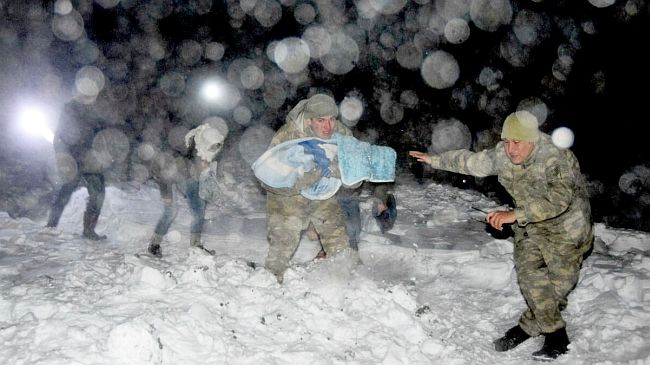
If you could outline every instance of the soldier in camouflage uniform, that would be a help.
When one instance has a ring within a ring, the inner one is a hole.
[[[349,243],[343,214],[336,195],[326,200],[309,200],[300,194],[301,190],[310,186],[321,178],[321,170],[317,168],[305,173],[292,188],[274,188],[262,184],[267,191],[267,234],[270,247],[264,267],[275,275],[279,283],[282,283],[284,274],[299,243],[302,231],[306,230],[311,222],[319,235],[327,256],[333,256],[349,247]],[[351,131],[345,126],[337,121],[338,110],[334,99],[324,94],[317,94],[307,99],[300,101],[289,113],[284,124],[273,137],[269,148],[290,140],[311,137],[330,139],[335,132],[344,135],[352,135]],[[332,161],[330,167],[332,177],[340,177],[336,161]]]
[[[494,148],[476,153],[465,150],[451,151],[430,157],[422,152],[410,151],[411,156],[435,168],[480,177],[495,175],[514,200],[514,209],[509,211],[494,211],[487,214],[486,220],[493,227],[501,231],[504,224],[513,223],[514,239],[514,262],[520,288],[528,307],[519,320],[519,324],[507,331],[505,335],[494,342],[496,351],[507,351],[517,346],[532,336],[545,335],[545,341],[541,350],[533,353],[533,358],[541,360],[551,360],[567,352],[569,342],[561,312],[567,305],[567,296],[577,283],[583,257],[592,248],[593,234],[590,206],[584,180],[577,159],[570,150],[556,147],[549,136],[539,132],[537,119],[528,111],[518,111],[508,116],[504,123],[501,136],[502,140]]]

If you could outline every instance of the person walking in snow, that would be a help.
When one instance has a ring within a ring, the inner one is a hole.
[[[190,247],[196,247],[214,255],[214,252],[205,248],[202,243],[201,238],[205,217],[206,202],[199,194],[201,176],[212,170],[216,169],[216,159],[222,149],[228,130],[225,124],[217,126],[206,123],[188,132],[185,136],[185,152],[173,154],[161,153],[152,159],[152,174],[155,181],[159,184],[161,197],[164,207],[163,213],[157,223],[147,249],[149,253],[157,257],[162,257],[161,243],[163,238],[168,231],[178,212],[178,208],[174,198],[174,186],[178,187],[186,199],[192,215],[190,229]]]
[[[336,195],[324,200],[311,200],[301,195],[301,190],[311,186],[322,178],[322,168],[315,168],[301,175],[291,188],[273,188],[261,182],[267,193],[267,235],[269,242],[269,249],[264,267],[275,275],[279,283],[283,282],[284,274],[299,243],[302,232],[307,229],[311,221],[319,236],[325,252],[331,257],[349,248],[349,240],[347,235],[344,215]],[[299,102],[289,113],[283,126],[276,132],[268,149],[287,141],[314,136],[328,141],[334,133],[351,136],[351,131],[345,126],[337,121],[338,109],[334,99],[324,94],[318,94]],[[336,160],[332,160],[329,167],[332,177],[340,177]]]
[[[68,203],[73,193],[81,184],[85,185],[89,195],[83,217],[83,237],[96,241],[107,239],[106,235],[98,235],[95,230],[101,211],[105,196],[105,172],[112,165],[112,160],[93,148],[95,139],[100,131],[107,127],[109,123],[104,116],[99,107],[99,99],[93,103],[86,104],[80,100],[74,99],[64,105],[55,133],[53,143],[58,171],[62,184],[54,196],[46,227],[51,228],[57,227],[65,207]]]
[[[577,160],[571,151],[554,145],[549,135],[540,132],[536,117],[527,111],[517,111],[507,117],[502,128],[501,141],[494,148],[475,153],[467,150],[457,150],[431,156],[419,151],[409,151],[410,156],[435,168],[480,177],[495,175],[514,200],[514,209],[507,211],[493,211],[487,214],[486,220],[494,229],[502,230],[505,225],[511,224],[514,232],[514,263],[520,289],[525,299],[528,308],[520,317],[517,325],[508,330],[504,336],[494,341],[495,350],[500,352],[511,350],[531,337],[545,335],[545,340],[542,349],[533,353],[533,358],[540,360],[552,360],[568,351],[569,340],[561,311],[567,306],[569,294],[578,282],[582,261],[593,245],[594,236],[590,205],[584,179]]]

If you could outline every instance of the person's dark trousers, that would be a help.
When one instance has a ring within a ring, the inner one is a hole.
[[[80,181],[80,177],[76,177],[76,178],[69,182],[63,184],[55,196],[51,207],[47,225],[47,227],[56,227],[58,224],[62,214],[65,207],[69,201],[72,194],[76,189]]]
[[[173,192],[173,184],[169,183],[164,183],[160,182],[159,185],[161,199],[163,203],[163,214],[159,219],[154,230],[155,233],[163,237],[168,231],[177,214],[177,207],[174,201]]]
[[[361,229],[361,222],[359,200],[357,196],[347,196],[338,198],[341,208],[344,214],[346,225],[346,232],[349,238],[350,246],[353,250],[358,250],[358,245]]]
[[[64,209],[68,203],[73,193],[78,187],[83,178],[89,195],[84,216],[84,232],[87,229],[93,231],[97,223],[101,210],[105,196],[105,182],[103,174],[85,173],[78,176],[74,179],[62,185],[55,197],[50,212],[47,225],[49,227],[56,227],[58,224]]]
[[[198,180],[193,179],[189,179],[179,185],[184,195],[187,200],[192,216],[190,232],[201,234],[205,219],[205,210],[206,204],[204,200],[199,197],[199,184]],[[178,208],[173,196],[173,184],[165,183],[160,183],[160,192],[164,207],[163,213],[156,225],[154,232],[163,237],[168,231],[178,212]]]
[[[83,177],[86,183],[86,187],[88,191],[89,195],[83,220],[84,232],[84,236],[102,238],[95,233],[95,228],[98,222],[105,197],[105,177],[101,174],[84,174]]]
[[[188,179],[184,185],[185,193],[192,216],[190,232],[194,234],[201,234],[205,219],[205,214],[206,202],[199,196],[199,181],[196,179]]]

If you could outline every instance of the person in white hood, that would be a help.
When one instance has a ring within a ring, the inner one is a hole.
[[[174,159],[171,165],[169,159],[160,158],[154,162],[153,171],[154,179],[158,182],[164,206],[163,214],[158,221],[148,247],[148,252],[157,257],[162,257],[161,243],[163,238],[168,231],[177,214],[177,207],[174,202],[173,185],[177,186],[185,196],[192,214],[190,230],[190,246],[199,248],[214,255],[214,252],[205,248],[201,241],[201,236],[204,222],[206,201],[199,196],[199,179],[202,172],[216,164],[216,159],[221,151],[228,132],[227,126],[223,120],[219,119],[220,123],[205,123],[189,131],[185,136],[185,145],[187,151],[184,157]]]

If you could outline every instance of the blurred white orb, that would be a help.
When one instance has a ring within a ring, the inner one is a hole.
[[[566,127],[559,127],[553,131],[551,137],[553,142],[557,147],[565,149],[565,148],[569,148],[573,145],[574,141],[574,134],[572,130]]]
[[[431,150],[435,153],[440,153],[452,150],[463,149],[468,149],[471,145],[472,139],[472,135],[468,126],[456,119],[452,118],[447,120],[442,120],[435,124],[432,130],[431,141]]]
[[[251,120],[252,116],[252,114],[251,110],[247,107],[240,105],[233,110],[233,117],[234,121],[241,125],[245,126],[249,124]]]
[[[458,63],[454,57],[451,54],[444,51],[435,51],[426,57],[421,67],[421,74],[426,83],[430,86],[436,89],[444,89],[453,85],[457,80],[460,74],[460,68]]]
[[[217,42],[209,42],[205,47],[204,53],[206,58],[211,59],[209,60],[216,61],[221,60],[224,55],[225,51],[225,49],[223,45]]]
[[[310,23],[315,19],[316,15],[316,11],[312,5],[304,3],[302,3],[295,7],[294,12],[294,17],[298,23],[303,24],[301,25],[306,25]]]
[[[95,0],[96,4],[97,3],[105,9],[109,9],[114,7],[118,5],[120,1],[121,0]]]
[[[422,62],[423,54],[422,49],[412,42],[407,42],[400,45],[397,49],[395,56],[399,64],[403,67],[407,69],[413,70],[417,70],[420,66]]]
[[[346,96],[343,100],[340,105],[341,116],[348,121],[354,121],[358,120],[361,116],[364,110],[362,102],[356,97],[348,97]]]
[[[389,15],[398,13],[406,4],[408,0],[368,0],[371,7],[376,11],[383,14]]]
[[[538,124],[540,126],[546,121],[548,114],[548,108],[545,102],[541,99],[537,97],[530,97],[519,102],[516,109],[518,110],[525,110],[531,113],[537,118]]]
[[[470,34],[470,28],[468,24],[464,19],[458,18],[454,18],[447,22],[444,29],[444,35],[447,40],[448,41],[453,44],[460,44],[464,42],[469,38]]]
[[[54,5],[54,10],[56,14],[62,15],[66,15],[72,11],[73,9],[72,3],[68,0],[57,0]]]
[[[607,7],[612,5],[617,1],[615,0],[589,0],[589,3],[594,6],[598,8],[602,8]]]
[[[320,26],[311,26],[307,28],[303,34],[302,38],[308,45],[310,50],[310,54],[312,58],[319,58],[324,55],[328,53],[332,45],[332,39],[329,32],[324,28]]]
[[[75,77],[75,86],[77,91],[84,96],[93,97],[97,96],[101,92],[105,85],[105,77],[102,71],[95,66],[85,66],[78,71]]]
[[[84,33],[84,20],[80,13],[73,9],[62,15],[56,14],[52,17],[51,24],[51,28],[54,35],[58,38],[64,41],[73,41],[79,39]]]
[[[294,37],[290,37],[283,40],[277,44],[274,50],[274,60],[282,70],[288,73],[297,73],[306,68],[310,60],[310,49],[308,44],[300,38]]]
[[[260,68],[255,65],[251,65],[244,68],[241,73],[240,79],[242,86],[246,89],[252,90],[259,89],[263,85],[264,79],[264,73]]]
[[[137,149],[137,155],[140,159],[144,161],[148,161],[152,159],[153,158],[155,154],[155,150],[153,146],[149,143],[142,143]]]
[[[342,75],[351,71],[355,66],[359,59],[360,51],[359,47],[355,40],[343,32],[338,32],[331,35],[332,43],[328,53],[320,57],[321,64],[329,72],[335,75]]]
[[[146,182],[150,177],[150,174],[148,169],[145,165],[136,163],[134,163],[131,170],[131,175],[134,181],[142,183]]]
[[[389,125],[393,125],[401,122],[404,116],[404,107],[399,103],[392,100],[388,100],[381,103],[380,110],[380,115],[383,121]]]

